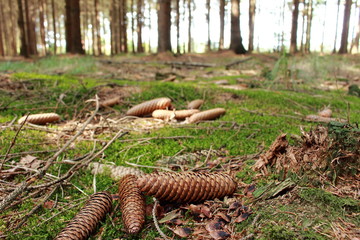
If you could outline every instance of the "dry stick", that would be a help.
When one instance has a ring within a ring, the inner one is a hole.
[[[15,230],[21,227],[33,213],[39,209],[51,196],[56,190],[57,190],[58,186],[59,185],[55,186],[53,190],[42,199],[41,202],[34,207],[33,207],[31,211],[29,211],[26,215],[22,217],[22,221],[16,225],[14,229],[12,230]]]
[[[12,126],[18,117],[16,114],[15,116],[9,124],[5,126],[1,129],[3,131]]]
[[[158,224],[158,222],[156,216],[156,207],[158,202],[156,198],[153,198],[154,202],[154,205],[152,211],[153,221],[155,226],[157,230],[163,239],[164,238],[165,240],[169,240],[169,238],[163,233]]]
[[[30,113],[28,113],[24,121],[25,122],[22,122],[13,139],[12,140],[10,145],[1,163],[0,168],[0,172],[5,162],[10,151],[15,144],[17,137],[19,133],[26,121]]]
[[[22,155],[28,155],[32,154],[45,153],[56,152],[57,150],[55,149],[51,149],[53,150],[49,150],[33,151],[28,151],[20,152],[16,153],[8,154],[8,157],[12,157]],[[0,157],[3,157],[7,155],[5,155],[0,155]]]
[[[101,154],[118,138],[123,136],[129,132],[121,132],[121,129],[105,146],[94,155],[92,156],[90,155],[84,159],[80,162],[73,166],[62,176],[58,179],[51,182],[50,182],[43,184],[29,187],[29,189],[36,189],[50,186],[56,184],[65,180],[72,177],[78,169],[79,169],[83,166],[85,166],[89,164],[90,162]]]
[[[63,152],[64,152],[69,145],[76,140],[77,137],[82,134],[86,127],[92,120],[95,116],[98,111],[99,107],[99,100],[97,94],[96,97],[96,108],[94,112],[93,113],[84,124],[77,134],[72,137],[63,147],[50,158],[45,166],[37,173],[30,177],[19,186],[11,193],[3,199],[3,200],[0,204],[0,212],[4,210],[4,208],[8,205],[19,195],[24,191],[34,182],[38,179],[40,179],[44,176],[46,172],[53,163],[58,156]]]

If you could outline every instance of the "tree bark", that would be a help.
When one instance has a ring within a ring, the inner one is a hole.
[[[324,51],[324,44],[325,34],[326,24],[327,8],[327,0],[325,0],[324,4],[325,6],[324,16],[323,19],[324,19],[322,25],[322,40],[320,48],[321,53],[325,52]]]
[[[158,52],[162,52],[171,51],[171,0],[158,0],[159,5],[158,18]]]
[[[12,30],[10,36],[11,34],[11,43],[12,55],[16,55],[17,53],[17,42],[16,44],[17,36],[16,38],[17,34],[16,21],[14,13],[13,15],[14,8],[13,6],[14,2],[13,0],[9,0],[8,3],[10,11],[9,14],[10,15],[9,18],[11,22],[10,27]]]
[[[92,44],[91,49],[92,47],[92,54],[95,55],[96,55],[96,39],[95,28],[96,30],[95,23],[95,14],[92,12],[90,12],[90,16],[91,28]]]
[[[224,24],[225,8],[225,0],[220,0],[220,6],[219,10],[220,18],[220,33],[219,46],[219,50],[225,49],[224,48]]]
[[[297,32],[298,24],[299,6],[299,0],[293,0],[293,4],[292,19],[291,35],[290,46],[290,52],[291,54],[295,54],[297,51]]]
[[[344,15],[343,26],[341,38],[341,42],[339,52],[340,54],[344,54],[348,52],[347,45],[348,47],[348,45],[349,25],[350,21],[351,10],[352,0],[346,0],[345,4]]]
[[[25,21],[23,11],[23,5],[22,0],[18,0],[18,24],[20,31],[20,38],[21,42],[20,51],[20,55],[21,55],[27,58],[30,57],[27,41],[26,31],[25,26]]]
[[[100,22],[99,9],[98,11],[99,6],[99,2],[98,0],[94,0],[95,19],[95,21],[96,36],[97,48],[97,53],[98,55],[102,55],[101,43],[100,26]]]
[[[238,0],[231,0],[231,38],[230,49],[236,53],[237,54],[243,54],[247,53],[242,43],[242,41],[240,29],[240,5],[239,7],[240,1]]]
[[[358,22],[357,31],[353,41],[352,44],[350,52],[352,53],[354,52],[358,52],[359,54],[359,50],[360,34],[360,6],[359,8],[359,15]]]
[[[211,44],[210,29],[210,9],[211,11],[210,4],[210,0],[208,0],[206,1],[206,5],[207,11],[206,18],[208,29],[207,28],[208,32],[207,48],[207,51],[211,51]]]
[[[43,55],[46,55],[47,53],[46,43],[45,32],[45,26],[44,24],[45,20],[44,14],[45,16],[45,7],[44,0],[39,0],[39,17],[40,29],[40,33],[41,43],[43,51]]]
[[[137,30],[136,28],[137,34],[137,52],[139,53],[143,53],[144,51],[144,49],[142,40],[142,36],[143,18],[143,13],[142,15],[143,9],[143,0],[137,0]]]
[[[28,54],[29,56],[38,54],[37,53],[36,44],[36,42],[35,25],[31,15],[32,15],[33,7],[31,3],[29,5],[29,1],[31,1],[32,0],[25,0],[25,9],[26,27],[27,42],[28,50]]]
[[[188,12],[188,52],[190,53],[192,50],[192,38],[191,31],[192,15],[192,0],[187,0]]]
[[[65,0],[66,18],[65,24],[66,38],[66,52],[68,53],[79,54],[83,54],[85,53],[82,45],[81,38],[80,16],[80,7],[79,0]]]
[[[254,47],[253,43],[254,39],[254,28],[255,18],[256,4],[256,0],[249,0],[249,37],[248,52],[250,53],[253,51]]]
[[[313,14],[313,2],[312,0],[308,0],[307,9],[307,19],[306,34],[305,51],[305,53],[310,53],[310,49],[311,33],[312,18]]]
[[[177,32],[176,34],[177,38],[176,36],[177,48],[177,54],[180,54],[181,53],[180,46],[180,0],[176,0],[176,20],[175,18]]]
[[[131,43],[132,52],[134,55],[135,51],[135,45],[134,41],[135,37],[134,35],[135,31],[135,25],[134,27],[135,23],[134,10],[134,0],[131,0],[130,3],[131,20],[131,40],[132,38]]]
[[[4,43],[3,38],[2,34],[3,36],[3,29],[2,22],[0,22],[0,56],[5,56]],[[2,9],[3,7],[1,1],[0,4],[0,8]],[[1,11],[0,14],[1,14],[1,18],[0,19],[1,19],[3,15],[3,11]]]
[[[0,2],[0,10],[1,8],[0,15],[1,15],[0,18],[1,19],[0,26],[0,56],[10,55],[9,52],[9,45],[7,44],[9,41],[9,36],[7,32],[7,28],[4,13],[4,7],[2,2]],[[5,37],[3,39],[3,33]]]
[[[57,38],[56,34],[57,36],[56,21],[56,13],[55,4],[54,0],[51,0],[52,10],[52,18],[53,28],[54,36],[53,34],[54,42],[54,53],[56,56],[57,50]]]
[[[333,51],[331,52],[336,53],[337,38],[338,30],[339,19],[340,7],[340,0],[338,0],[337,5],[337,9],[336,24],[335,34],[334,43]]]

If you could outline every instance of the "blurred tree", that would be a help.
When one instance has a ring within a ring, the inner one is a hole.
[[[177,54],[180,54],[181,50],[180,52],[180,6],[179,6],[180,4],[180,0],[175,0],[176,4],[175,8],[176,12],[176,17],[175,22],[177,31],[176,35],[177,37],[176,36],[177,48]]]
[[[206,7],[207,11],[206,16],[207,25],[208,29],[207,28],[208,34],[207,47],[207,51],[211,51],[211,46],[210,31],[210,9],[211,11],[210,4],[210,0],[206,0]]]
[[[66,44],[66,52],[69,53],[80,54],[84,54],[85,52],[83,48],[81,38],[80,17],[80,7],[79,0],[65,0],[66,18],[65,22]]]
[[[57,36],[56,19],[56,13],[55,4],[54,0],[51,0],[52,10],[52,16],[53,30],[54,48],[54,54],[57,54]]]
[[[306,7],[306,17],[307,21],[306,28],[306,38],[305,47],[304,49],[305,53],[310,53],[310,47],[311,33],[311,29],[313,13],[313,2],[312,0],[308,0]]]
[[[137,52],[139,53],[143,53],[144,51],[143,43],[142,38],[142,36],[143,20],[144,22],[143,17],[144,19],[143,10],[144,10],[143,7],[144,7],[143,0],[137,0],[137,30],[136,28],[137,36]]]
[[[171,50],[171,0],[158,0],[159,7],[158,14],[158,52],[172,51]]]
[[[224,25],[225,9],[225,0],[220,0],[220,6],[219,10],[220,18],[220,33],[219,46],[219,50],[225,49],[224,48]]]
[[[96,41],[97,51],[97,55],[102,55],[101,42],[100,25],[99,7],[99,2],[98,0],[94,0],[94,4],[95,18],[95,25],[92,27],[95,29],[96,35]],[[93,44],[95,44],[94,42]]]
[[[253,51],[254,47],[253,43],[254,39],[254,28],[255,18],[256,4],[256,0],[249,0],[249,35],[248,52],[250,53]]]
[[[359,52],[359,48],[360,36],[360,5],[358,5],[358,15],[359,13],[358,20],[357,31],[355,36],[352,42],[352,44],[350,50],[351,53],[356,52],[360,53]]]
[[[242,43],[242,39],[240,29],[240,0],[231,0],[231,36],[230,49],[237,54],[244,54],[247,52],[246,51]]]
[[[192,36],[191,32],[192,22],[192,0],[187,0],[188,14],[188,52],[190,53],[192,50]]]
[[[299,0],[293,0],[293,4],[292,19],[291,35],[290,44],[290,52],[291,54],[295,54],[297,51],[297,34],[298,24],[299,6]]]
[[[343,25],[341,38],[341,42],[339,52],[340,54],[344,54],[348,52],[347,45],[348,47],[348,45],[349,25],[350,21],[351,10],[352,0],[346,0],[345,4],[344,15]]]

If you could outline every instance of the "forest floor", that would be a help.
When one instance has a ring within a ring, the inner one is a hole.
[[[173,55],[169,54],[107,57],[74,56],[64,55],[31,60],[11,59],[0,60],[0,207],[5,208],[0,213],[0,239],[53,239],[79,211],[92,193],[105,190],[113,194],[113,209],[92,234],[91,239],[165,239],[215,239],[360,239],[360,145],[360,130],[358,125],[360,118],[360,57],[351,55],[322,55],[291,56],[275,54],[256,54],[240,56],[225,51],[220,53]],[[117,193],[119,176],[131,168],[135,168],[146,173],[157,171],[200,171],[229,173],[236,179],[238,187],[233,196],[192,204],[158,204],[155,209],[152,197],[146,197],[146,220],[143,230],[137,235],[131,236],[124,231]],[[169,120],[126,117],[125,112],[136,104],[159,97],[169,97],[175,109],[185,109],[188,102],[197,99],[205,100],[201,110],[221,107],[226,109],[226,114],[218,119],[191,124]],[[25,114],[56,112],[62,120],[48,125],[20,124],[16,121]],[[318,122],[308,116],[327,108],[332,110],[332,121]],[[118,96],[118,105],[96,108],[96,94],[101,102]],[[94,169],[89,162],[97,162],[109,165],[101,171]],[[115,166],[122,166],[118,173],[110,175]],[[35,178],[40,171],[45,169],[46,175]],[[19,186],[29,183],[26,190],[19,190]],[[10,202],[3,201],[13,196]]]

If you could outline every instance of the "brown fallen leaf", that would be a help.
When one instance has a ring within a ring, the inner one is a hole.
[[[43,205],[44,208],[46,209],[50,209],[54,207],[55,203],[54,201],[50,200],[46,201],[45,201]]]
[[[179,209],[176,209],[166,214],[163,218],[159,220],[159,223],[163,223],[168,222],[181,216],[181,211],[180,213]]]
[[[172,229],[173,232],[180,237],[185,238],[189,237],[192,232],[193,232],[191,228],[185,227],[177,227],[174,229]]]
[[[214,231],[209,231],[210,236],[214,239],[217,240],[227,239],[227,238],[231,236],[230,234],[224,231],[220,230],[216,230]]]
[[[42,161],[36,159],[38,158],[30,155],[26,155],[26,156],[21,158],[19,164],[25,167],[33,169],[39,169],[41,167]]]
[[[240,215],[240,216],[235,219],[235,223],[239,223],[247,219],[251,214],[252,213],[246,212]]]
[[[223,220],[227,222],[231,222],[231,217],[228,215],[222,212],[218,212],[216,215],[217,217],[222,219]]]

